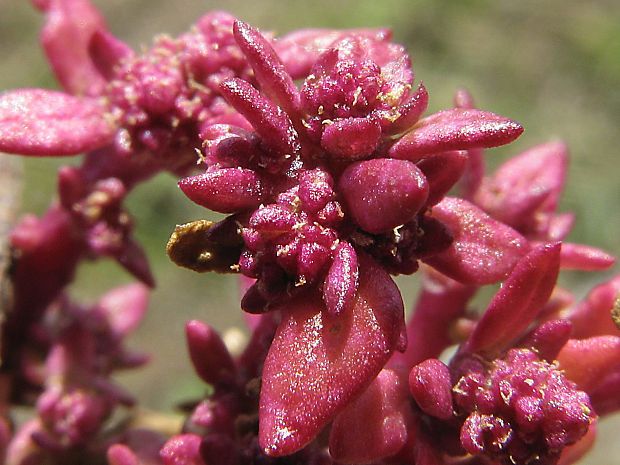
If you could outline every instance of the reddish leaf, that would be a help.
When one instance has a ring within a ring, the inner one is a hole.
[[[98,31],[107,32],[107,27],[104,19],[94,6],[88,0],[34,0],[35,4],[46,13],[46,21],[41,32],[41,41],[53,70],[59,82],[69,93],[80,96],[86,95],[93,96],[101,94],[105,87],[106,81],[99,73],[96,67],[91,60],[88,49],[90,41],[94,33]]]
[[[251,209],[260,205],[262,197],[262,188],[259,176],[253,170],[241,168],[224,168],[206,172],[202,174],[182,179],[178,184],[182,191],[194,202],[211,210],[223,213],[232,213]]]
[[[389,150],[389,157],[417,161],[430,154],[454,150],[494,147],[506,144],[517,138],[523,131],[522,125],[501,116],[479,110],[461,109],[453,109],[439,112],[420,120],[412,130],[396,142]]]
[[[465,350],[471,352],[490,352],[499,351],[511,344],[532,322],[549,298],[556,282],[559,270],[560,243],[556,243],[536,248],[520,260],[504,284],[495,295],[486,311],[475,327],[474,331],[465,345]]]
[[[186,323],[185,328],[190,357],[197,373],[201,379],[210,384],[215,385],[229,384],[234,381],[235,373],[235,365],[224,343],[218,334],[211,327],[197,320],[193,320]]]
[[[105,118],[104,109],[98,101],[89,99],[82,99],[59,92],[40,89],[21,89],[0,95],[0,151],[29,155],[61,156],[78,154],[98,148],[111,141],[116,129],[109,119]]]
[[[259,439],[262,448],[266,454],[274,456],[287,455],[300,449],[315,437],[328,422],[371,382],[389,358],[398,341],[403,322],[403,305],[399,291],[387,273],[371,259],[359,254],[360,272],[358,292],[353,305],[336,317],[328,318],[321,295],[317,291],[295,298],[282,307],[283,316],[264,364],[259,411],[260,420]]]
[[[576,383],[580,389],[589,392],[597,388],[600,382],[609,371],[620,364],[620,337],[605,335],[579,340],[573,339],[569,340],[557,357],[559,368],[565,371],[566,377]]]
[[[283,109],[290,115],[298,114],[300,107],[300,98],[298,89],[274,50],[265,38],[254,28],[242,21],[236,20],[233,29],[235,39],[252,67],[256,78],[264,94]]]
[[[324,130],[321,139],[321,147],[337,158],[342,158],[348,160],[356,160],[365,158],[371,155],[374,151],[381,136],[381,127],[378,121],[368,118],[347,118],[335,122],[327,126]]]
[[[446,197],[440,203],[433,207],[432,216],[447,226],[454,236],[454,241],[446,250],[423,260],[437,270],[458,281],[467,284],[485,285],[500,281],[506,277],[520,258],[526,253],[528,244],[525,238],[512,228],[492,218],[474,205],[462,199]]]
[[[334,259],[325,279],[323,290],[323,296],[328,312],[332,315],[337,315],[350,306],[353,302],[356,294],[358,283],[358,269],[357,256],[353,247],[347,241],[342,241],[336,249]]]
[[[444,420],[448,420],[453,416],[452,395],[452,382],[450,378],[450,371],[448,367],[439,360],[430,358],[412,368],[408,378],[410,391],[419,407],[426,413],[430,415]]]
[[[288,115],[277,105],[263,96],[248,82],[234,78],[223,82],[220,86],[220,91],[228,103],[232,106],[248,120],[267,145],[278,152],[278,155],[295,155],[301,148],[298,135]]]

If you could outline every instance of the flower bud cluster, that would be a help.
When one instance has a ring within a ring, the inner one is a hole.
[[[457,415],[465,417],[460,434],[461,443],[467,452],[473,455],[483,454],[501,463],[553,463],[563,448],[576,442],[584,436],[593,421],[593,409],[587,394],[577,388],[575,383],[567,379],[558,366],[540,359],[535,352],[527,349],[510,349],[504,358],[493,360],[487,367],[482,361],[471,359],[461,361],[456,370],[464,372],[453,387],[454,403]]]
[[[122,153],[131,154],[146,150],[152,153],[158,161],[173,171],[184,169],[194,161],[193,148],[199,146],[197,135],[201,124],[223,113],[231,113],[218,98],[218,86],[222,80],[236,76],[250,79],[250,71],[231,34],[234,18],[225,13],[217,12],[202,17],[195,26],[193,31],[175,38],[160,36],[146,53],[136,56],[128,50],[113,68],[105,94],[112,116],[121,128],[116,136],[115,146]]]

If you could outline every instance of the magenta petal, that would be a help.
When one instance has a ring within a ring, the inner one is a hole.
[[[298,89],[274,50],[265,38],[254,28],[242,21],[236,19],[233,29],[235,39],[252,67],[256,78],[263,93],[290,115],[296,114],[300,108],[300,97]]]
[[[509,346],[532,322],[548,300],[555,285],[559,271],[560,242],[548,245],[537,247],[519,261],[504,284],[496,294],[476,326],[465,346],[465,350],[472,353],[485,352],[493,353]]]
[[[428,196],[428,185],[423,174],[415,164],[405,160],[381,159],[373,159],[350,164],[343,173],[339,182],[339,186],[347,207],[347,214],[351,215],[361,228],[373,234],[384,233],[411,220],[425,204]]]
[[[329,314],[333,315],[337,315],[349,307],[353,302],[357,291],[359,271],[358,273],[357,255],[353,247],[347,242],[341,242],[335,252],[333,262],[327,274],[323,288],[323,298]]]
[[[247,82],[240,79],[235,78],[223,82],[220,86],[220,90],[227,101],[232,106],[248,120],[267,145],[278,152],[278,155],[295,155],[301,148],[298,135],[288,115],[277,105],[263,96]]]
[[[392,456],[401,450],[407,441],[410,411],[409,398],[406,383],[399,374],[392,370],[383,369],[364,393],[352,402],[335,418],[330,432],[329,443],[329,451],[332,458],[339,463],[356,464],[363,464],[372,463],[384,457]]]
[[[192,320],[187,323],[185,327],[188,346],[191,360],[197,373],[203,381],[213,385],[229,384],[234,380],[235,370],[235,365],[228,351],[219,335],[209,326],[197,320]]]
[[[517,138],[523,131],[522,125],[501,116],[478,110],[454,109],[445,110],[427,117],[418,122],[411,131],[398,140],[389,150],[388,155],[393,158],[417,161],[430,154],[446,151],[493,147],[506,144]]]
[[[80,96],[93,96],[100,95],[105,87],[106,81],[99,73],[90,58],[88,50],[90,40],[95,31],[107,31],[107,27],[103,18],[94,6],[88,0],[51,0],[44,2],[35,2],[46,12],[46,21],[41,32],[41,41],[55,75],[65,90],[72,94]]]
[[[260,205],[262,197],[262,186],[259,176],[252,170],[241,168],[224,168],[206,172],[202,174],[182,179],[178,184],[182,191],[194,202],[211,210],[223,213],[232,213],[251,209]]]
[[[504,279],[512,269],[518,260],[526,253],[528,244],[525,238],[508,226],[495,220],[474,205],[462,199],[446,197],[432,209],[432,216],[446,225],[454,236],[454,241],[445,251],[422,260],[455,280],[468,284],[484,285],[493,283]]]
[[[381,136],[381,127],[378,121],[367,118],[348,118],[334,122],[324,129],[321,139],[321,147],[336,157],[351,160],[356,160],[365,158],[373,153]]]
[[[0,96],[0,151],[29,155],[39,155],[56,156],[73,155],[99,148],[112,140],[116,128],[105,116],[105,110],[97,100],[82,99],[59,92],[40,89],[21,89],[5,93]]]
[[[413,367],[409,375],[409,384],[410,390],[417,404],[425,413],[443,420],[448,420],[453,416],[452,397],[452,384],[448,367],[443,363],[436,359],[428,359],[423,362]]]
[[[336,317],[327,318],[321,295],[316,291],[293,299],[281,308],[283,316],[264,364],[259,410],[260,423],[259,440],[262,448],[266,454],[274,456],[286,455],[295,452],[311,441],[332,418],[347,405],[350,400],[362,391],[379,372],[390,356],[398,341],[403,321],[403,305],[399,291],[387,273],[369,258],[359,255],[360,263],[359,288],[353,305]]]
[[[428,207],[434,205],[441,201],[448,192],[459,179],[465,170],[468,162],[468,158],[465,152],[459,151],[442,153],[421,161],[417,165],[423,173],[429,184],[429,196],[427,202]]]

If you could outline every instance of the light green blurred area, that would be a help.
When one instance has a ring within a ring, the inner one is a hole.
[[[202,14],[213,9],[224,9],[260,28],[280,34],[306,27],[337,28],[372,27],[392,27],[395,41],[405,44],[412,57],[417,80],[422,80],[430,93],[429,112],[451,107],[454,89],[463,86],[471,91],[479,108],[504,115],[522,123],[526,132],[510,146],[487,151],[489,165],[493,167],[509,156],[539,143],[554,139],[564,139],[572,150],[568,184],[560,210],[577,213],[577,225],[568,240],[586,243],[620,255],[620,171],[618,167],[620,126],[620,1],[550,0],[497,0],[275,1],[133,0],[100,0],[93,2],[101,8],[114,34],[137,49],[150,44],[152,35],[163,32],[180,34]],[[192,317],[206,320],[222,331],[241,322],[236,283],[231,277],[198,275],[176,267],[165,257],[165,244],[175,224],[205,217],[206,211],[191,204],[179,191],[172,176],[162,175],[134,191],[127,205],[138,221],[137,236],[145,245],[159,285],[154,293],[149,315],[131,344],[153,354],[154,362],[149,368],[119,378],[149,406],[169,408],[175,403],[200,395],[204,387],[192,377],[183,339],[183,323]],[[0,89],[56,86],[36,40],[42,17],[25,0],[0,0]],[[40,213],[47,207],[55,189],[55,170],[64,163],[77,163],[77,159],[27,159],[24,200],[24,210]],[[87,301],[113,286],[131,279],[112,262],[82,266],[72,294]],[[600,275],[567,273],[562,282],[579,294],[611,272]],[[620,463],[620,445],[602,442],[607,453],[596,459],[599,464]],[[403,291],[408,304],[412,304],[413,288]]]

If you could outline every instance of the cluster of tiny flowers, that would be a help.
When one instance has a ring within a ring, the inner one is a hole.
[[[110,70],[110,79],[103,95],[108,103],[111,116],[121,129],[115,134],[115,145],[120,152],[130,154],[146,150],[155,155],[155,162],[166,163],[168,169],[181,172],[196,162],[193,148],[199,146],[198,134],[200,125],[230,113],[218,98],[218,85],[222,80],[235,76],[250,78],[248,67],[231,35],[233,18],[225,13],[214,13],[201,18],[194,27],[194,31],[174,39],[166,36],[158,37],[152,48],[142,55],[136,56],[129,50],[119,53],[118,62]],[[102,35],[99,44],[103,48],[108,37]]]
[[[485,172],[485,149],[510,143],[524,131],[517,122],[476,108],[468,92],[457,90],[453,107],[425,117],[429,96],[424,84],[415,84],[410,57],[387,30],[300,30],[283,37],[265,34],[224,12],[207,13],[189,32],[174,38],[162,35],[140,56],[111,34],[99,12],[86,0],[32,0],[47,15],[41,38],[51,66],[65,92],[23,88],[0,95],[0,150],[30,156],[85,155],[81,164],[59,170],[57,198],[41,218],[28,214],[10,235],[12,300],[2,325],[0,459],[9,465],[101,463],[124,465],[374,464],[487,465],[575,463],[593,445],[598,417],[620,409],[620,278],[615,276],[580,301],[556,284],[560,269],[605,270],[615,259],[604,251],[564,241],[575,218],[557,210],[566,175],[568,152],[563,142],[544,143],[512,158],[490,175]],[[219,222],[199,220],[176,226],[166,248],[174,263],[194,270],[239,274],[244,292],[241,302],[251,334],[244,351],[234,356],[214,329],[197,320],[185,325],[190,360],[210,394],[187,405],[189,414],[180,430],[133,409],[134,399],[110,379],[115,370],[141,366],[148,358],[124,348],[124,340],[141,321],[154,279],[139,243],[133,237],[134,221],[122,203],[135,186],[164,170],[180,177],[179,188],[193,202],[227,216]],[[141,282],[110,291],[90,307],[73,303],[67,290],[81,261],[110,257]],[[399,289],[391,276],[415,274],[423,281],[419,297],[408,319]],[[471,299],[482,286],[503,283],[483,312],[472,312]],[[18,426],[12,421],[10,403],[31,405],[34,417]],[[445,363],[438,358],[450,347],[455,354]]]
[[[558,367],[538,358],[535,352],[527,349],[510,349],[503,359],[494,360],[491,367],[487,369],[476,359],[461,364],[467,367],[466,371],[453,388],[456,409],[463,415],[467,415],[461,430],[461,441],[465,450],[472,454],[486,453],[501,462],[510,463],[552,463],[564,446],[577,442],[587,431],[592,421],[592,407],[586,393],[578,390],[574,383],[566,379]]]

